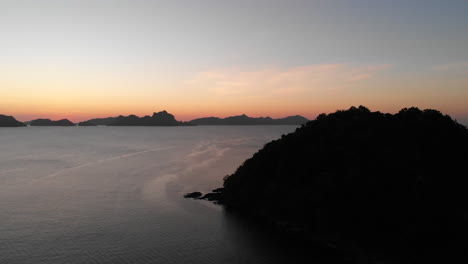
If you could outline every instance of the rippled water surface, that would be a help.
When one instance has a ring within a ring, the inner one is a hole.
[[[283,241],[273,238],[240,218],[226,212],[220,207],[204,201],[182,199],[184,193],[197,190],[208,191],[221,186],[223,176],[231,173],[247,158],[269,141],[294,130],[295,126],[212,126],[193,127],[46,127],[0,128],[0,263],[289,263],[298,253],[286,248]]]

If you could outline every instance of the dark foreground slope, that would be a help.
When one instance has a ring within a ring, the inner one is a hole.
[[[12,116],[0,115],[0,127],[22,127],[27,126],[23,123],[18,121],[13,117]]]
[[[63,119],[55,121],[48,119],[37,119],[29,122],[30,126],[76,126],[75,124],[67,119]]]
[[[275,119],[268,117],[260,117],[256,118],[243,115],[239,116],[233,116],[225,118],[210,117],[195,119],[189,122],[190,124],[197,125],[300,125],[304,124],[310,120],[298,115],[283,118]]]
[[[323,237],[359,248],[385,259],[392,259],[400,262],[417,263],[438,259],[444,261],[457,257],[465,257],[468,217],[468,129],[435,110],[404,109],[395,115],[371,112],[364,107],[353,108],[327,115],[323,114],[290,134],[269,143],[237,169],[235,173],[225,178],[223,191],[207,195],[228,207],[250,215],[263,222],[278,226],[285,230],[294,231],[304,238]]]

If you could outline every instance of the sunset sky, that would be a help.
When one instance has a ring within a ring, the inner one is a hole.
[[[0,114],[12,115],[22,121],[38,118],[68,118],[74,122],[91,118],[133,114],[142,115],[165,109],[181,121],[206,116],[246,115],[281,117],[298,114],[312,119],[319,113],[348,108],[353,105],[364,105],[373,110],[394,112],[404,107],[436,108],[468,124],[468,0],[303,0],[184,0],[153,1],[147,0],[0,0]]]

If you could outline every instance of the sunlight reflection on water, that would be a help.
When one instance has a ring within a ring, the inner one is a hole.
[[[11,130],[0,130],[0,246],[0,263],[288,263],[289,255],[278,248],[280,243],[253,229],[235,217],[225,213],[220,207],[208,202],[183,199],[182,195],[187,192],[197,190],[206,192],[221,185],[223,176],[231,173],[247,158],[269,141],[294,130],[294,126],[252,127],[188,127],[170,128],[126,127],[30,127]]]

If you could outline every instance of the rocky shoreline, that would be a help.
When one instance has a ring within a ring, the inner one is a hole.
[[[223,194],[224,188],[217,188],[208,193],[204,194],[200,192],[194,192],[188,193],[184,195],[184,198],[189,198],[201,200],[207,200],[215,203],[216,204],[222,204],[223,198]]]

